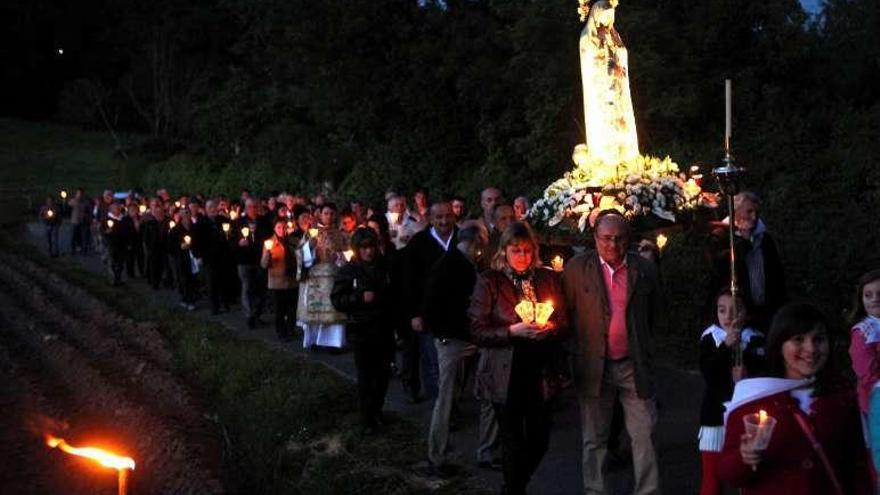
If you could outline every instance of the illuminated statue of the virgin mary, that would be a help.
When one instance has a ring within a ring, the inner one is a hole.
[[[639,157],[639,151],[628,77],[628,54],[614,25],[616,0],[598,0],[590,8],[580,37],[579,46],[583,91],[586,147],[589,154],[611,168],[629,162]],[[586,15],[588,2],[581,0],[582,19]]]

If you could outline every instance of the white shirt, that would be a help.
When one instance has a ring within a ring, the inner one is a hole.
[[[430,229],[430,232],[433,238],[438,242],[445,252],[449,250],[450,245],[453,235],[454,234],[450,233],[448,239],[444,241],[439,235],[433,225]]]

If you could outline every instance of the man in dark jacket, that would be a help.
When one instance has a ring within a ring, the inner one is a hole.
[[[457,247],[448,251],[436,262],[429,273],[425,287],[423,323],[425,328],[436,338],[434,343],[438,357],[438,393],[434,406],[428,439],[428,459],[433,467],[441,469],[447,464],[450,416],[453,406],[457,377],[462,361],[477,354],[477,348],[470,340],[470,321],[467,313],[477,276],[477,255],[485,246],[487,242],[478,225],[472,225],[459,230]],[[481,421],[481,445],[485,431],[491,437],[491,428],[484,428]],[[484,460],[491,465],[491,455],[487,452],[488,458]],[[486,443],[493,443],[491,438]]]
[[[245,200],[245,214],[240,217],[231,236],[234,241],[236,258],[239,278],[241,282],[241,299],[242,309],[249,328],[255,329],[264,308],[267,288],[265,273],[259,265],[263,242],[272,236],[272,228],[266,217],[258,214],[259,203],[253,198]]]
[[[107,262],[113,285],[117,286],[121,284],[121,278],[128,249],[129,249],[134,229],[133,222],[130,217],[123,217],[120,204],[112,203],[108,208],[108,213],[100,226],[107,252]]]
[[[382,412],[391,372],[390,364],[394,355],[394,344],[392,324],[392,305],[390,273],[383,259],[379,257],[378,238],[371,228],[358,228],[352,236],[351,246],[355,253],[351,263],[341,268],[335,278],[330,300],[334,307],[347,315],[347,336],[353,348],[357,375],[358,394],[362,426],[366,433],[371,433],[383,423]]]
[[[424,382],[424,390],[428,398],[435,398],[437,391],[438,367],[436,351],[430,331],[425,329],[423,321],[425,286],[430,269],[442,255],[457,245],[457,228],[449,201],[442,201],[433,204],[430,209],[431,217],[431,226],[414,235],[407,246],[403,273],[404,279],[403,284],[406,310],[410,320],[410,326],[415,333],[413,341],[408,343],[409,351],[419,357],[413,360],[421,364],[422,378]],[[412,383],[412,388],[418,388]]]
[[[787,296],[783,268],[778,249],[774,239],[759,216],[761,201],[755,193],[743,192],[736,195],[734,199],[734,249],[736,257],[736,270],[739,293],[749,305],[751,323],[757,330],[766,332],[775,312],[787,301]],[[726,225],[712,233],[712,272],[706,307],[710,322],[713,318],[710,308],[714,308],[714,300],[720,290],[730,286],[730,257],[728,228]]]
[[[155,290],[159,290],[166,267],[167,259],[167,238],[169,230],[168,221],[165,216],[165,211],[161,204],[157,203],[151,207],[151,214],[145,218],[141,226],[146,258],[146,274],[149,285]]]

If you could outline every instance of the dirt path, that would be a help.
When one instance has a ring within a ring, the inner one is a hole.
[[[74,445],[95,443],[132,456],[138,464],[131,482],[138,493],[210,494],[224,491],[219,479],[218,450],[210,432],[201,422],[199,407],[186,388],[170,371],[170,358],[160,334],[155,329],[124,318],[87,293],[21,257],[0,253],[0,358],[4,411],[2,457],[13,461],[4,465],[0,482],[5,493],[113,493],[116,480],[112,471],[92,467],[89,463],[44,447],[41,436],[47,432],[66,438]],[[6,491],[20,481],[25,491]]]

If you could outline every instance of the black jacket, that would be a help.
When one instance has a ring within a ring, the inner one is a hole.
[[[390,274],[384,259],[378,257],[373,263],[367,263],[357,260],[342,267],[336,274],[333,288],[331,292],[331,302],[337,310],[346,314],[352,338],[356,340],[370,336],[363,333],[384,332],[391,332],[391,314],[392,304]],[[364,303],[363,293],[371,290],[375,294],[374,299],[371,303]]]
[[[263,242],[273,236],[272,226],[267,217],[263,216],[259,216],[255,221],[246,216],[241,216],[233,225],[230,234],[230,242],[233,247],[237,264],[250,265],[259,265]],[[238,245],[241,238],[241,228],[248,227],[250,231],[249,237],[250,243],[244,247]]]
[[[734,385],[731,375],[731,370],[734,364],[733,349],[729,347],[723,342],[717,347],[712,335],[705,335],[700,341],[699,347],[700,367],[706,386],[701,407],[700,420],[702,426],[719,426],[723,425],[724,402],[729,401],[733,393]],[[764,370],[764,335],[757,334],[750,339],[743,352],[744,377],[751,377],[760,376]]]
[[[471,297],[477,277],[477,268],[459,249],[451,246],[449,251],[435,263],[428,274],[424,298],[424,312],[423,316],[426,329],[439,338],[453,338],[466,341],[470,341],[470,321],[468,315]]]
[[[425,287],[430,270],[445,252],[438,242],[431,234],[431,226],[414,235],[407,246],[402,272],[403,280],[403,291],[405,306],[409,318],[413,318],[424,314],[424,301]],[[458,231],[457,226],[453,231],[449,246],[450,250],[455,249]]]
[[[775,240],[769,232],[764,232],[760,250],[764,259],[764,302],[760,305],[754,304],[751,297],[751,287],[748,268],[746,260],[748,252],[753,248],[750,241],[738,236],[734,236],[734,248],[736,256],[736,270],[739,290],[744,300],[748,301],[751,319],[757,329],[766,332],[774,314],[788,300],[782,264]],[[726,229],[719,229],[712,233],[710,250],[712,261],[712,276],[705,306],[708,321],[714,320],[714,302],[719,292],[730,285],[730,256],[728,232]]]

